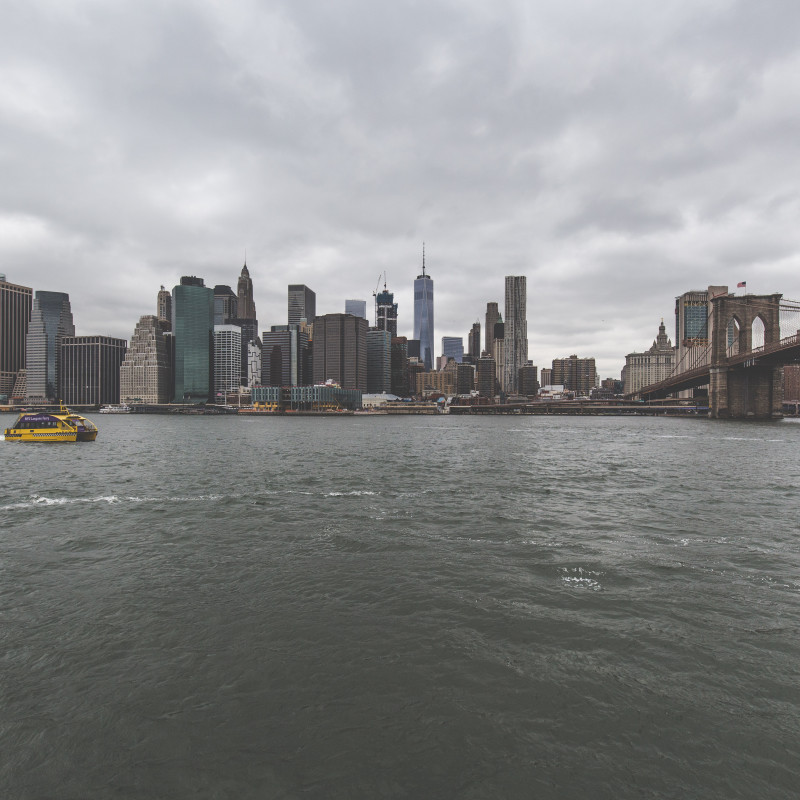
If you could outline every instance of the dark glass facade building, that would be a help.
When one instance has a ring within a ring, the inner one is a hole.
[[[266,386],[276,386],[287,387],[311,384],[311,376],[306,374],[307,352],[309,345],[307,327],[296,325],[286,325],[284,326],[272,326],[271,330],[262,333],[262,348],[261,385]]]
[[[408,348],[410,343],[406,337],[392,337],[391,342],[391,393],[401,397],[406,397],[410,394],[409,389],[409,359]]]
[[[31,314],[33,292],[31,288],[7,282],[4,275],[0,275],[0,394],[11,395],[18,372],[25,367],[26,347],[26,338]]]
[[[68,405],[87,405],[116,404],[120,402],[120,369],[126,354],[127,344],[126,340],[103,336],[67,336],[62,339],[60,351],[60,365],[61,399]]]
[[[310,324],[315,319],[316,313],[316,293],[304,285],[288,285],[288,323],[291,325],[299,325],[303,320]]]
[[[463,340],[461,337],[448,337],[446,336],[442,338],[442,355],[454,360],[458,363],[462,362],[464,353]]]
[[[174,402],[198,404],[209,402],[213,394],[213,339],[214,297],[213,291],[203,285],[203,279],[192,277],[181,278],[181,284],[173,288],[173,327],[175,354],[174,359]]]
[[[391,344],[392,340],[388,331],[373,328],[367,331],[367,391],[371,393],[391,392]]]
[[[59,292],[36,291],[26,341],[27,398],[31,400],[46,401],[54,401],[60,398],[59,368],[61,343],[64,337],[75,335],[72,313],[68,294]]]

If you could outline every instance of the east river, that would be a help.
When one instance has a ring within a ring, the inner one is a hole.
[[[101,431],[95,443],[59,445],[0,444],[0,796],[10,800],[116,798],[796,798],[800,776],[800,424],[718,422],[701,419],[517,417],[177,418],[133,415],[94,417]]]

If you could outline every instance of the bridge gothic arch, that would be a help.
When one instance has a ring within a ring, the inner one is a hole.
[[[746,295],[739,297],[731,295],[725,295],[713,298],[712,355],[711,360],[712,364],[720,364],[729,356],[727,352],[729,344],[728,336],[729,326],[734,320],[739,327],[738,355],[752,350],[753,342],[754,324],[760,338],[761,325],[755,325],[758,319],[763,327],[763,344],[769,344],[780,340],[780,305],[781,293],[771,295]]]
[[[750,334],[750,350],[762,349],[766,342],[766,323],[761,314],[757,314],[752,322]],[[780,338],[779,333],[777,338]]]
[[[742,327],[741,322],[734,313],[730,318],[726,327],[725,337],[726,345],[726,356],[729,357],[739,354],[740,350]]]
[[[748,358],[754,347],[760,349],[767,345],[780,342],[780,303],[782,295],[777,293],[770,295],[746,295],[739,297],[728,294],[712,298],[713,312],[709,392],[710,415],[717,418],[744,417],[768,418],[780,415],[783,395],[782,368],[770,364],[758,365]]]

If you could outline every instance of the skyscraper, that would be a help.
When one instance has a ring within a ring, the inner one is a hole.
[[[367,320],[344,314],[328,314],[315,318],[313,337],[313,371],[315,384],[322,384],[331,379],[345,389],[367,390],[367,359],[366,346]]]
[[[350,299],[345,299],[345,313],[350,314],[354,316],[361,317],[366,319],[366,300]]]
[[[204,286],[203,278],[181,277],[181,284],[173,288],[173,307],[175,346],[174,375],[174,403],[207,403],[213,398],[213,335],[214,299],[213,290]]]
[[[391,337],[397,337],[397,328],[398,306],[394,301],[394,294],[388,291],[384,282],[384,290],[376,295],[376,326],[378,329],[388,331]]]
[[[162,285],[158,294],[157,305],[157,319],[160,321],[168,322],[170,326],[168,330],[171,330],[172,322],[172,297],[170,292]]]
[[[120,369],[120,400],[124,403],[159,404],[169,403],[172,397],[173,389],[171,347],[165,335],[171,328],[171,323],[167,320],[160,319],[153,315],[146,315],[141,317],[135,329]]]
[[[387,392],[391,391],[391,344],[392,338],[388,331],[374,328],[368,330],[366,335],[367,357],[367,391],[372,393]]]
[[[446,336],[442,338],[442,355],[449,359],[453,359],[458,363],[462,363],[464,350],[462,337],[452,337]]]
[[[238,308],[236,316],[246,319],[257,319],[256,309],[253,297],[253,285],[246,262],[241,271],[237,286],[237,304]]]
[[[230,320],[238,317],[238,298],[229,285],[216,285],[214,288],[214,326],[232,324]]]
[[[497,322],[501,320],[497,302],[488,302],[485,319],[485,351],[493,356],[494,332],[494,327]]]
[[[241,383],[241,377],[242,369],[241,365],[242,349],[241,343],[242,333],[241,328],[235,325],[222,324],[214,326],[213,334],[214,338],[214,395],[216,403],[224,403],[226,394],[237,391]]]
[[[728,293],[728,286],[710,286],[706,289],[687,292],[677,298],[675,307],[676,339],[675,344],[676,348],[675,371],[679,373],[710,363],[713,305],[711,298]]]
[[[33,292],[31,288],[7,282],[5,275],[0,275],[0,394],[11,395],[18,372],[25,367],[26,337],[31,314]]]
[[[237,294],[236,313],[228,318],[227,324],[235,325],[241,328],[242,365],[241,386],[254,386],[254,374],[250,368],[250,352],[260,349],[261,343],[258,333],[259,329],[255,304],[253,298],[253,285],[246,263],[242,269],[237,286]]]
[[[311,376],[306,374],[307,352],[309,345],[307,327],[298,325],[273,325],[270,331],[262,332],[262,366],[261,371],[262,385],[267,386],[289,387],[307,385],[311,383]]]
[[[288,285],[288,324],[293,325],[300,324],[301,320],[304,320],[311,325],[316,315],[316,297],[315,293],[305,285]]]
[[[503,388],[505,392],[510,394],[518,392],[518,371],[521,366],[525,365],[528,359],[528,350],[526,308],[526,276],[505,276],[505,330],[504,375]]]
[[[420,358],[428,372],[432,370],[435,357],[434,352],[434,286],[431,277],[426,274],[424,245],[423,244],[422,274],[418,275],[414,283],[414,339],[420,340]]]
[[[481,354],[481,329],[480,322],[476,321],[473,325],[468,335],[468,354],[472,359],[472,363],[476,363]]]
[[[495,391],[497,367],[494,359],[487,350],[478,358],[476,370],[476,377],[477,389],[480,396],[492,399],[495,395]]]
[[[500,391],[505,392],[504,382],[505,378],[505,324],[501,318],[494,324],[494,334],[491,355],[493,356],[496,366],[496,375],[499,385]]]
[[[36,291],[26,339],[27,399],[43,401],[48,400],[53,401],[60,398],[59,372],[61,344],[64,336],[75,336],[75,331],[69,297],[67,293],[44,291]]]
[[[104,336],[65,336],[62,340],[60,353],[59,377],[61,385],[61,398],[67,405],[85,405],[116,404],[120,402],[120,370],[127,348],[127,342],[121,339]]]
[[[391,340],[391,392],[396,395],[402,397],[408,396],[409,392],[409,382],[408,371],[409,359],[407,349],[408,341],[406,337],[393,337]]]

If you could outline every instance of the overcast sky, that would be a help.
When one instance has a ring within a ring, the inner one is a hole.
[[[155,312],[157,291],[188,273],[235,288],[246,251],[261,329],[286,321],[286,285],[303,282],[316,291],[318,313],[343,311],[346,297],[369,300],[383,272],[399,306],[399,333],[412,335],[412,282],[420,270],[423,240],[435,289],[436,351],[443,335],[465,336],[474,321],[484,319],[487,300],[503,305],[504,275],[527,275],[529,356],[540,368],[572,353],[597,359],[600,377],[618,377],[626,353],[650,347],[662,317],[674,339],[674,297],[688,290],[747,281],[749,291],[800,299],[800,7],[798,0],[538,0],[363,0],[263,2],[232,0],[0,0],[0,270],[13,282],[70,294],[77,333],[130,337],[140,315]]]

